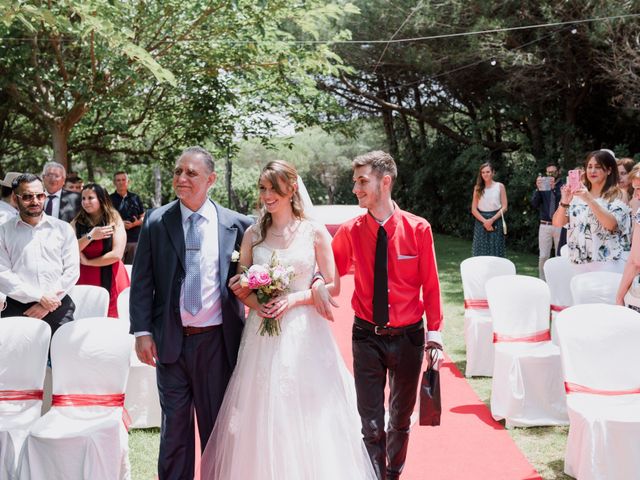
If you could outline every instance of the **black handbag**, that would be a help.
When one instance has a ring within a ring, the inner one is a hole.
[[[431,359],[430,366],[423,372],[420,390],[420,400],[419,425],[436,426],[440,425],[441,413],[441,397],[439,372],[437,368],[438,353],[437,349],[429,349]]]

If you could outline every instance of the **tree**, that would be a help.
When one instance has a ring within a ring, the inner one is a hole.
[[[343,13],[335,4],[312,0],[301,6],[292,2],[218,1],[111,2],[106,0],[51,2],[15,2],[0,0],[0,15],[3,19],[0,64],[0,93],[10,100],[3,108],[4,116],[15,119],[6,122],[1,143],[41,146],[43,138],[50,138],[55,159],[67,165],[69,154],[93,153],[103,157],[122,154],[145,161],[175,152],[178,146],[203,140],[209,136],[229,142],[235,132],[247,133],[264,131],[272,123],[264,115],[272,105],[294,98],[298,102],[291,107],[293,115],[304,117],[308,108],[303,102],[318,95],[309,73],[338,73],[340,60],[324,45],[290,43],[294,33],[304,40],[324,35],[344,39],[349,33],[335,30],[334,23]],[[17,124],[31,128],[35,135],[23,135]],[[345,12],[355,10],[347,3]]]

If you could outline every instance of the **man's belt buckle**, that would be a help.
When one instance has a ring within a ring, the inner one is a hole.
[[[392,328],[385,326],[376,325],[374,328],[374,333],[377,335],[381,336],[385,336],[394,335],[393,331],[396,330]]]

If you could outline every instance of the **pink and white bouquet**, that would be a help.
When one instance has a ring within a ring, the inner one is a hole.
[[[255,291],[259,303],[264,304],[276,297],[282,295],[288,291],[290,283],[294,276],[294,269],[292,266],[286,267],[280,264],[276,252],[273,252],[269,264],[255,264],[245,270],[241,277],[240,281],[241,285]],[[266,317],[262,319],[259,331],[260,335],[264,335],[275,336],[280,334],[280,325],[278,319],[271,317]]]

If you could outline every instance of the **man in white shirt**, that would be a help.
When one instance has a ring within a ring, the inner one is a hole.
[[[43,181],[47,196],[44,206],[44,212],[48,215],[69,222],[76,216],[80,209],[80,194],[62,189],[66,178],[66,171],[63,165],[57,162],[50,161],[46,163],[43,169]]]
[[[237,265],[233,263],[233,252],[238,250],[245,231],[252,222],[249,218],[218,205],[208,198],[208,192],[217,179],[210,153],[200,147],[190,147],[183,152],[176,163],[173,174],[173,186],[178,200],[148,212],[141,230],[132,273],[130,311],[131,331],[136,335],[136,351],[140,361],[156,367],[158,388],[162,412],[162,421],[158,470],[159,480],[174,480],[194,478],[194,413],[195,409],[202,450],[207,443],[218,413],[226,387],[236,362],[244,320],[244,307],[228,289],[229,279],[236,273]]]
[[[17,172],[8,172],[3,180],[0,180],[1,191],[0,194],[0,224],[1,224],[12,218],[15,218],[18,214],[17,206],[13,199],[11,185],[12,187],[12,181],[21,174]]]
[[[44,320],[52,327],[52,334],[59,326],[72,320],[75,306],[67,293],[79,279],[79,252],[74,232],[70,225],[43,213],[46,196],[41,179],[34,174],[23,174],[13,180],[13,197],[18,207],[19,216],[0,225],[0,292],[6,295],[7,306],[1,313],[1,317],[18,316],[27,316]]]

